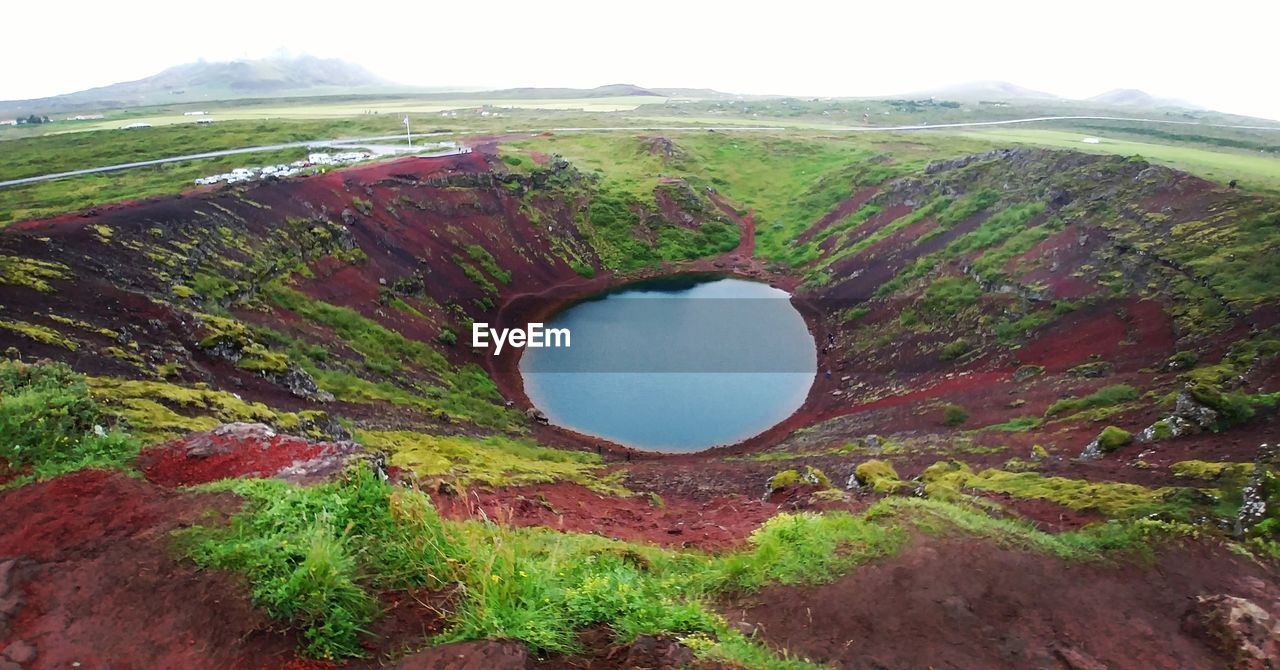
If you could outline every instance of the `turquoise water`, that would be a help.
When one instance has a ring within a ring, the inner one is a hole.
[[[800,314],[792,307],[787,293],[760,283],[734,279],[701,277],[673,279],[635,284],[571,306],[548,321],[546,326],[571,330],[571,347],[525,350],[520,366],[527,396],[554,424],[640,449],[670,451],[693,451],[746,439],[783,420],[801,406],[813,382],[816,369],[816,346]]]

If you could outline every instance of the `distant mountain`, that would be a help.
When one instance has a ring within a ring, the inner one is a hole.
[[[1006,81],[990,80],[983,80],[951,85],[910,94],[914,97],[925,97],[944,98],[962,100],[1000,100],[1023,99],[1061,99],[1056,95],[1023,87]]]
[[[709,99],[723,99],[749,97],[771,97],[769,96],[744,96],[715,90],[706,88],[684,88],[676,87],[674,88],[655,88],[649,89],[656,94],[668,97],[677,98],[687,98],[704,100]]]
[[[468,93],[467,97],[478,99],[542,99],[565,98],[596,98],[630,96],[668,97],[652,90],[631,84],[611,84],[588,89],[564,88],[546,88],[524,87]]]
[[[1169,98],[1159,98],[1137,89],[1114,89],[1087,99],[1088,101],[1112,105],[1148,108],[1164,108],[1203,109],[1198,106],[1182,100]]]
[[[149,77],[41,99],[0,102],[0,116],[32,113],[53,114],[91,108],[109,108],[258,97],[345,92],[362,89],[390,88],[394,85],[373,75],[362,67],[339,59],[325,59],[304,55],[300,56],[218,62],[201,61],[175,66]]]

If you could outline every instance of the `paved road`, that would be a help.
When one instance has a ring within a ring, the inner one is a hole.
[[[0,187],[4,187],[169,163],[249,153],[274,151],[299,147],[333,148],[349,147],[403,139],[403,135],[384,136],[348,139],[305,141],[207,152],[77,170],[4,181],[0,181]],[[1133,117],[1091,116],[1044,116],[1006,120],[909,125],[903,126],[854,126],[821,128],[831,132],[866,132],[911,131],[971,127],[981,127],[1057,121],[1092,120],[1184,125],[1218,128],[1280,131],[1280,126],[1265,126],[1210,124],[1191,121],[1162,120]],[[639,131],[644,132],[701,131],[743,132],[760,131],[787,131],[787,127],[773,126],[619,126],[615,127],[575,127],[515,130],[504,131],[510,133]],[[425,133],[414,136],[420,138],[450,135],[493,134],[495,131],[469,131]],[[451,155],[459,150],[417,154],[424,156]],[[394,153],[395,146],[378,145],[379,152]],[[414,153],[407,147],[403,147],[403,153]]]
[[[222,150],[177,156],[70,171],[3,181],[0,181],[0,187],[4,187],[92,174],[110,172],[169,163],[250,153],[275,151],[293,148],[340,148],[360,146],[365,148],[378,149],[377,153],[394,153],[393,147],[383,145],[363,146],[370,143],[404,139],[403,135],[339,140],[316,140]],[[448,155],[459,151],[453,148],[442,152],[425,153],[421,155]],[[413,151],[406,146],[400,149],[405,152]],[[425,134],[418,137],[429,136]]]

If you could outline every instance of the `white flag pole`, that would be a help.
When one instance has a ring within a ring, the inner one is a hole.
[[[406,115],[403,120],[403,122],[406,127],[406,135],[409,147],[412,147],[412,139],[410,129],[410,124],[409,117]]]

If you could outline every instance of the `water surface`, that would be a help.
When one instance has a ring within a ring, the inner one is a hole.
[[[637,448],[668,451],[692,451],[743,440],[780,422],[801,406],[815,377],[816,359],[814,340],[784,291],[759,283],[736,279],[700,277],[672,279],[635,284],[571,306],[548,321],[547,327],[570,328],[570,348],[525,350],[520,366],[527,396],[555,424]]]

